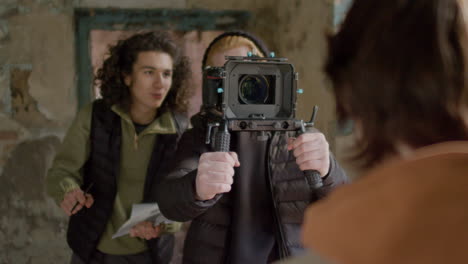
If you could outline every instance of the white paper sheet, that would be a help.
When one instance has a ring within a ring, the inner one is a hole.
[[[144,221],[149,221],[153,222],[155,226],[159,225],[162,223],[171,223],[173,222],[164,217],[160,211],[158,205],[155,203],[143,203],[141,204],[133,204],[130,218],[126,221],[112,237],[112,239],[128,234],[133,227],[137,224]]]

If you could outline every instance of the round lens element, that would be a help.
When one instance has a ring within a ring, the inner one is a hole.
[[[239,88],[239,97],[243,104],[264,104],[267,102],[269,95],[269,83],[266,77],[262,75],[246,75],[241,78]]]

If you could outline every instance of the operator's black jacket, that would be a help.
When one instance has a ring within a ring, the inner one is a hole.
[[[195,201],[195,182],[199,157],[203,152],[213,151],[210,146],[205,144],[206,128],[206,118],[199,114],[191,118],[194,128],[185,132],[179,144],[175,160],[171,166],[171,171],[157,188],[156,195],[159,206],[163,214],[170,219],[178,221],[188,221],[193,219],[185,241],[183,263],[231,263],[229,253],[230,229],[233,216],[232,207],[233,201],[231,192],[216,197],[208,201]],[[278,257],[283,257],[300,254],[303,250],[300,241],[300,226],[303,220],[304,211],[308,205],[316,199],[314,192],[307,183],[303,173],[296,164],[293,154],[287,150],[286,145],[289,136],[286,132],[272,134],[267,152],[269,158],[266,163],[271,192],[275,210],[275,216],[278,226],[277,230],[282,230],[276,237],[276,247],[284,248],[288,254],[277,254]],[[330,172],[324,179],[324,185],[322,192],[326,194],[335,187],[348,181],[345,173],[332,156],[331,158]],[[241,166],[261,166],[261,164],[249,164],[241,163]],[[249,149],[249,146],[244,147],[239,149]]]
[[[120,166],[121,118],[101,100],[94,101],[91,125],[90,140],[91,146],[90,157],[85,165],[83,173],[84,187],[93,182],[93,187],[90,192],[94,198],[94,203],[92,207],[84,208],[70,218],[67,235],[67,240],[70,247],[85,263],[89,261],[95,251],[100,238],[104,231],[112,212],[117,189],[116,183]],[[177,134],[159,134],[151,156],[145,181],[143,202],[155,202],[155,187],[160,181],[162,171],[167,170],[167,161],[173,159],[175,152],[175,147],[188,123],[187,118],[182,114],[172,112],[176,124]],[[172,257],[174,242],[174,235],[163,235],[158,238],[147,241],[154,264],[168,264]]]

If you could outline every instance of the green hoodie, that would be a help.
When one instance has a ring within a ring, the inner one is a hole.
[[[142,203],[147,168],[158,134],[172,134],[176,133],[175,123],[170,112],[166,112],[161,115],[145,128],[140,134],[136,134],[134,125],[129,115],[114,105],[111,109],[121,117],[122,138],[121,147],[121,158],[120,171],[117,181],[117,193],[113,208],[113,212],[99,243],[97,249],[107,254],[122,255],[136,254],[148,250],[145,240],[138,238],[133,238],[127,235],[115,239],[111,238],[121,225],[128,220],[133,203]],[[91,103],[80,111],[66,135],[52,166],[48,171],[47,180],[47,193],[60,205],[66,193],[81,186],[83,182],[81,170],[90,155],[90,136],[92,109]],[[168,226],[169,231],[177,231],[181,228],[179,223],[176,228]]]

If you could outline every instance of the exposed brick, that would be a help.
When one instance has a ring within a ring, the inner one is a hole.
[[[0,141],[13,140],[18,140],[19,136],[17,131],[7,130],[3,130],[5,131],[0,131]]]

